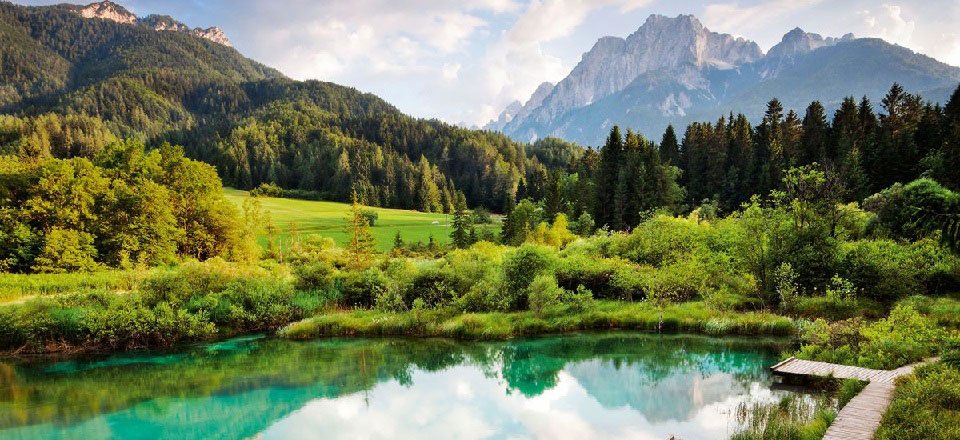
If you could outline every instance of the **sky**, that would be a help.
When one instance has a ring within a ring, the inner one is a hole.
[[[651,13],[673,16],[683,13],[696,15],[710,30],[755,40],[765,52],[795,27],[826,36],[839,36],[852,31],[857,37],[879,37],[955,66],[960,63],[960,0],[889,1],[841,0],[459,0],[113,0],[139,15],[167,14],[193,27],[220,26],[242,54],[275,68],[292,78],[331,81],[378,95],[410,115],[481,126],[514,100],[525,101],[541,82],[562,80],[599,38],[607,35],[625,37],[636,30]],[[13,0],[18,3],[32,5],[61,3],[65,0]]]

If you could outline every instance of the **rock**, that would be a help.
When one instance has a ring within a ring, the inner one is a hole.
[[[108,20],[124,24],[147,27],[156,31],[169,31],[187,33],[229,47],[233,46],[220,27],[200,28],[192,29],[188,26],[167,15],[151,15],[140,19],[134,14],[112,1],[107,0],[102,2],[94,3],[85,6],[73,5],[66,6],[84,18]]]

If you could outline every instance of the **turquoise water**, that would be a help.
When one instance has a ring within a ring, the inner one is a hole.
[[[789,392],[773,389],[767,367],[776,362],[781,342],[622,333],[604,333],[485,343],[402,339],[335,339],[295,342],[262,337],[249,337],[187,348],[175,353],[141,354],[52,362],[0,361],[0,439],[78,438],[171,439],[259,438],[270,439],[333,438],[609,438],[667,439],[672,435],[686,439],[728,438],[739,426],[734,412],[744,402],[772,401]]]

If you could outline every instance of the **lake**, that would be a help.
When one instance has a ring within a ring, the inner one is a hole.
[[[793,391],[776,388],[767,369],[787,345],[777,340],[667,336],[621,332],[571,335],[497,342],[462,342],[440,339],[329,339],[300,342],[257,336],[183,348],[175,352],[127,354],[55,361],[0,360],[0,439],[78,438],[171,439],[261,438],[268,439],[339,438],[609,438],[666,439],[672,435],[686,439],[728,438],[739,427],[735,411],[742,403],[772,401]]]

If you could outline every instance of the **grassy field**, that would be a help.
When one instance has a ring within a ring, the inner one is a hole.
[[[346,228],[350,205],[344,203],[264,197],[260,199],[265,211],[269,213],[273,222],[281,231],[280,238],[285,241],[291,224],[295,224],[303,236],[314,234],[332,238],[339,244],[344,245],[348,242],[349,238]],[[445,214],[437,214],[395,209],[377,208],[368,208],[377,212],[379,216],[372,230],[379,249],[384,251],[392,248],[395,234],[398,230],[406,243],[427,242],[431,234],[438,244],[450,242],[450,222],[452,216]],[[245,198],[249,197],[248,192],[229,188],[225,190],[228,199],[241,206]]]

